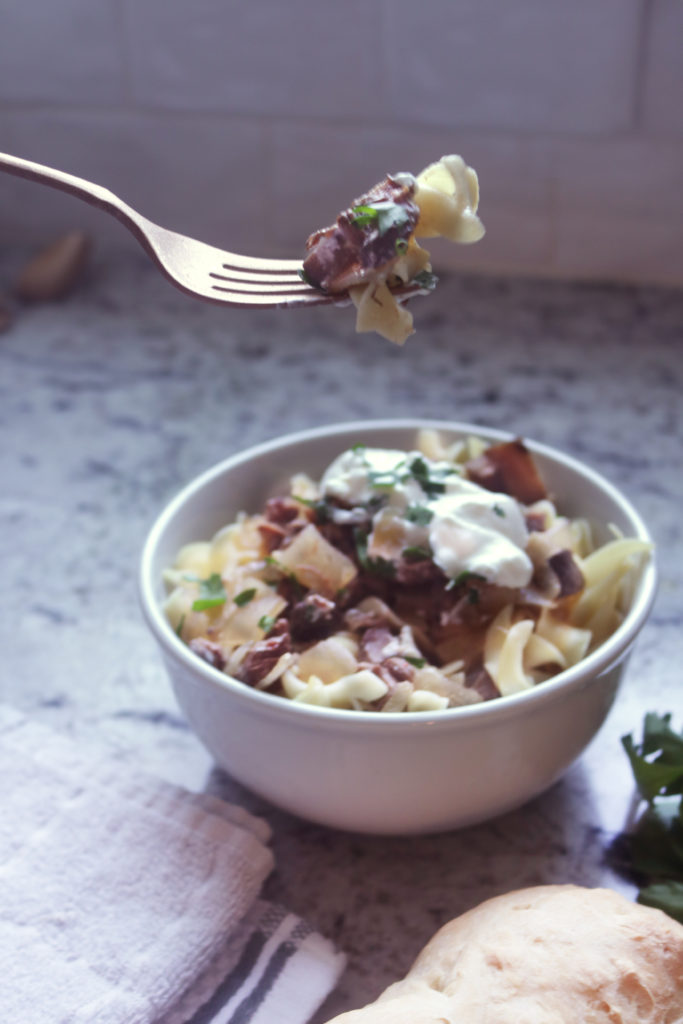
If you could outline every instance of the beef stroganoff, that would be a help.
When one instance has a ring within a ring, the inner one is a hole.
[[[458,155],[449,155],[430,165],[417,176],[407,173],[389,175],[339,215],[334,225],[317,231],[308,238],[302,276],[308,283],[326,293],[336,294],[348,292],[357,310],[356,332],[375,332],[400,345],[414,332],[412,315],[397,299],[392,289],[414,282],[427,292],[438,283],[432,272],[429,253],[417,243],[416,238],[442,237],[456,243],[473,243],[484,237],[484,227],[478,216],[479,188],[476,172]]]
[[[317,482],[302,473],[292,478],[289,494],[269,499],[259,513],[244,513],[210,539],[185,545],[164,576],[169,593],[164,607],[171,626],[198,657],[246,685],[301,703],[371,712],[432,712],[512,695],[539,685],[582,659],[617,629],[650,548],[645,541],[618,535],[597,545],[589,521],[564,515],[548,492],[528,448],[519,440],[489,445],[474,437],[448,444],[436,431],[422,429],[411,452],[358,445],[339,454]]]

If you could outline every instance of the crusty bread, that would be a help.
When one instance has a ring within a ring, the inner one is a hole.
[[[393,984],[372,1005],[337,1016],[331,1024],[681,1024],[683,1020],[683,927],[659,911],[638,905],[613,891],[554,884],[517,891],[489,900],[441,928],[420,954],[405,979]]]

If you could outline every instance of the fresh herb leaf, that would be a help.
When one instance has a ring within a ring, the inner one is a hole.
[[[258,622],[258,627],[263,630],[266,634],[270,632],[276,620],[276,616],[268,615],[263,615]]]
[[[418,669],[423,668],[426,664],[426,659],[421,657],[417,657],[405,655],[405,660]]]
[[[432,271],[423,270],[414,277],[412,283],[417,284],[421,289],[433,291],[438,283],[438,277],[431,272]]]
[[[353,533],[358,560],[362,568],[368,572],[377,575],[392,578],[396,573],[396,566],[388,560],[380,556],[374,557],[369,555],[367,546],[368,538],[368,532],[360,528],[356,528]]]
[[[505,517],[506,513],[504,509],[498,504],[493,505],[493,510],[496,515],[500,517]]]
[[[363,442],[358,442],[351,446],[351,450],[355,453],[361,452],[365,450],[367,446]]]
[[[625,838],[631,869],[638,874],[641,887],[638,898],[641,903],[659,908],[683,924],[683,733],[677,733],[671,726],[671,714],[649,713],[645,716],[641,741],[637,744],[632,735],[622,736],[622,744],[630,762],[637,788],[648,804],[632,832]]]
[[[352,208],[351,211],[352,216],[351,219],[354,224],[359,227],[363,227],[377,220],[380,212],[375,207],[368,205],[360,205]]]
[[[460,586],[472,580],[477,580],[482,582],[486,582],[486,578],[484,576],[468,570],[464,570],[453,578],[453,586]]]
[[[429,466],[425,459],[417,455],[411,462],[409,468],[410,472],[425,493],[430,497],[445,493],[447,478],[458,472],[454,467]]]
[[[432,555],[431,551],[427,548],[422,546],[408,546],[402,550],[402,557],[407,561],[411,562],[428,560],[431,559]]]
[[[307,285],[312,286],[312,283],[303,267],[297,269],[297,273],[300,279]]]
[[[332,515],[329,503],[324,498],[314,499],[307,499],[296,495],[292,495],[293,499],[307,507],[313,511],[316,523],[322,523],[327,522],[331,519]]]
[[[222,580],[219,574],[215,573],[206,579],[199,579],[199,595],[192,605],[192,610],[197,611],[201,611],[216,607],[224,604],[227,598],[226,592],[224,588]]]
[[[401,238],[397,238],[395,244],[395,250],[398,255],[402,255],[406,253],[408,249],[408,240]]]
[[[175,631],[177,636],[182,640],[182,633],[186,617],[184,613],[180,619],[177,626]]]
[[[412,505],[407,508],[405,515],[406,520],[417,525],[424,526],[428,525],[433,518],[434,514],[428,507],[420,505]]]
[[[236,595],[234,599],[234,603],[241,607],[250,602],[256,594],[256,588],[248,588]]]

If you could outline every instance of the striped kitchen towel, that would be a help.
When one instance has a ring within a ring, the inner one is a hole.
[[[267,823],[208,794],[194,794],[131,769],[95,748],[78,745],[9,708],[0,706],[0,777],[2,781],[0,839],[0,1020],[39,1024],[274,1024],[304,1024],[332,989],[344,967],[344,957],[298,917],[260,899],[261,885],[273,866]]]

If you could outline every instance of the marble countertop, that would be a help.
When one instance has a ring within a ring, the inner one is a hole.
[[[434,295],[414,305],[418,332],[401,350],[375,336],[355,336],[350,310],[252,313],[200,304],[176,292],[137,254],[95,264],[81,290],[65,303],[19,308],[12,328],[0,336],[0,518],[0,589],[1,699],[72,735],[95,737],[127,761],[195,789],[207,788],[264,815],[273,827],[276,865],[266,893],[302,915],[349,954],[348,970],[315,1022],[367,1001],[403,973],[437,926],[485,898],[522,885],[560,881],[635,890],[608,867],[604,851],[628,818],[632,795],[631,775],[618,738],[639,727],[645,710],[681,710],[680,668],[683,657],[683,426],[683,292],[478,278],[444,279]],[[560,783],[533,803],[488,824],[445,835],[404,839],[346,835],[304,823],[272,808],[215,769],[176,708],[160,659],[141,618],[136,595],[137,561],[147,529],[167,499],[197,472],[247,445],[302,427],[339,421],[415,414],[500,427],[555,445],[585,460],[626,492],[651,527],[659,547],[661,582],[654,611],[636,646],[620,698],[596,740]],[[16,255],[0,256],[0,290],[15,268]]]

